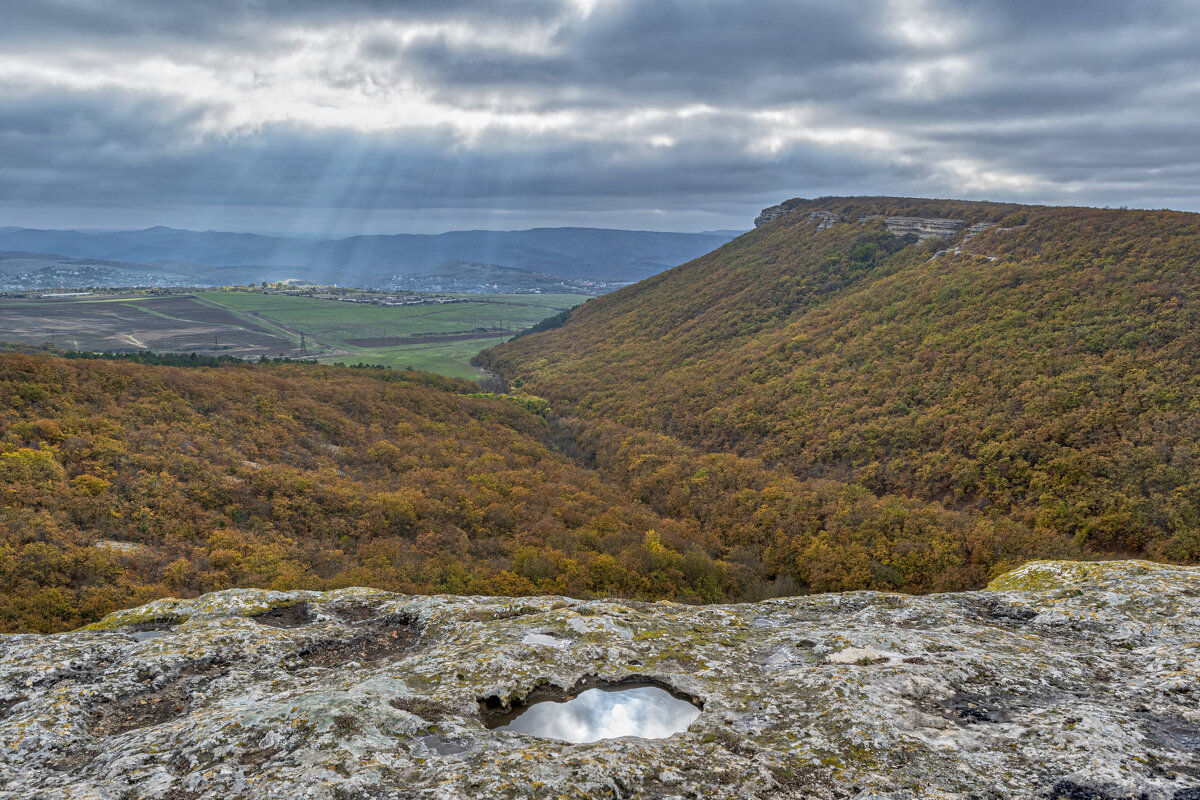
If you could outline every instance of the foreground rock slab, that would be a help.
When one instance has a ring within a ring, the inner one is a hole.
[[[989,591],[919,597],[863,592],[774,600],[756,604],[709,606],[539,598],[408,597],[357,588],[326,593],[232,590],[188,600],[165,600],[111,615],[91,629],[64,634],[0,636],[0,798],[335,798],[341,800],[400,798],[1117,798],[1198,800],[1200,788],[1200,570],[1132,561],[1095,563],[1035,562],[996,580]],[[484,728],[480,700],[501,707],[535,690],[628,678],[657,681],[695,699],[704,709],[688,730],[665,739],[624,738],[579,745]]]

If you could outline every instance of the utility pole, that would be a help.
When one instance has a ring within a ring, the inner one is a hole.
[[[301,347],[302,355],[307,355],[306,341],[304,332],[301,330]]]

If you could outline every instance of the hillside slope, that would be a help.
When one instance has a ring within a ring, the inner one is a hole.
[[[176,263],[149,264],[93,259],[77,259],[43,253],[0,251],[0,291],[51,290],[64,287],[95,286],[141,286],[153,284],[159,286],[194,286],[197,280],[190,275],[195,265]]]
[[[730,498],[743,491],[759,492],[755,513],[787,525],[791,505],[761,497],[762,486],[776,484],[810,498],[822,481],[881,503],[927,501],[961,517],[964,532],[979,524],[1011,524],[1033,550],[1066,548],[1194,561],[1200,552],[1200,215],[1165,211],[1073,209],[885,198],[793,200],[764,214],[764,225],[711,254],[625,289],[585,303],[558,329],[523,337],[482,355],[487,366],[551,402],[597,459],[661,512],[728,525],[747,517]],[[841,586],[923,585],[899,541],[906,523],[871,512],[879,534],[807,532],[859,567],[841,569]],[[693,464],[713,453],[740,465],[737,477],[706,503],[695,502]],[[897,216],[962,221],[948,237],[919,240]],[[770,570],[811,577],[811,553],[770,557]],[[647,453],[659,453],[654,470],[643,467]],[[967,570],[950,582],[978,580]],[[631,442],[655,440],[636,453]]]
[[[229,365],[188,369],[123,362],[71,360],[9,353],[0,358],[0,631],[59,630],[93,621],[111,610],[165,595],[186,596],[228,587],[323,588],[363,585],[402,591],[507,594],[557,593],[713,600],[737,593],[736,575],[706,553],[717,549],[688,525],[663,519],[593,473],[550,450],[546,423],[534,405],[472,394],[475,384],[420,373],[294,365]]]

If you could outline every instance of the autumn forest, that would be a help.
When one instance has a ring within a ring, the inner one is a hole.
[[[50,352],[0,352],[0,631],[56,631],[82,626],[116,608],[236,586],[320,589],[361,585],[412,593],[555,594],[712,602],[863,588],[915,592],[970,589],[1032,557],[1131,557],[1200,562],[1200,215],[881,198],[823,198],[786,203],[789,213],[694,261],[585,304],[477,358],[495,377],[486,385],[419,372],[286,363],[170,362],[65,358]],[[989,223],[946,239],[894,235],[884,220],[895,215]]]

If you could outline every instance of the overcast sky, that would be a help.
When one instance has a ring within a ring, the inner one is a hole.
[[[1200,8],[1195,1],[1082,0],[643,0],[0,0],[0,225],[130,228],[150,225],[323,234],[574,225],[669,230],[748,228],[759,209],[796,195],[890,194],[1200,210]]]

